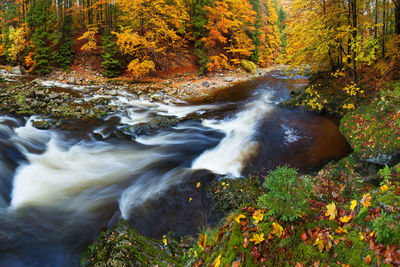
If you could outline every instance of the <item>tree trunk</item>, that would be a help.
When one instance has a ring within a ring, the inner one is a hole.
[[[353,0],[352,2],[353,4],[352,8],[353,32],[353,42],[356,42],[357,34],[357,0]],[[358,80],[357,76],[356,61],[356,53],[354,47],[352,53],[353,76],[353,80],[354,84],[357,84]]]

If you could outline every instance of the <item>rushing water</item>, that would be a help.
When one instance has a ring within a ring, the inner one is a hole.
[[[158,237],[170,230],[178,234],[195,233],[207,220],[203,191],[196,188],[195,184],[200,180],[203,185],[221,175],[233,178],[248,175],[262,175],[278,165],[289,164],[303,171],[309,171],[330,159],[340,158],[349,150],[334,121],[300,110],[288,110],[277,108],[277,103],[289,97],[289,89],[302,85],[306,81],[301,77],[292,81],[275,73],[251,82],[243,83],[226,90],[217,91],[212,101],[194,104],[180,103],[150,103],[122,90],[113,98],[112,103],[120,107],[118,111],[103,120],[91,123],[71,122],[67,130],[37,130],[30,125],[35,118],[23,118],[3,114],[0,119],[0,266],[77,266],[81,252],[96,236],[98,232],[122,217],[129,220],[138,230],[152,237]],[[183,117],[196,113],[199,119],[184,121],[173,127],[159,130],[150,135],[123,137],[116,132],[129,131],[127,126],[150,121],[156,115]],[[64,86],[68,90],[91,90],[95,88]],[[101,97],[89,93],[86,98]],[[95,140],[98,135],[104,137],[103,141]],[[47,81],[49,87],[58,85]]]

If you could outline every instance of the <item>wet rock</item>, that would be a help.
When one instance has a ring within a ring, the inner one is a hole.
[[[76,81],[75,77],[68,77],[67,79],[67,83],[71,84],[75,84],[76,82]]]
[[[154,101],[161,101],[165,98],[161,95],[159,94],[155,94],[151,96],[150,99]]]
[[[168,91],[167,94],[167,95],[171,96],[176,94],[177,93],[177,89],[172,89]]]
[[[18,75],[22,75],[22,70],[20,66],[15,66],[17,67],[13,67],[11,71],[12,74]]]
[[[263,72],[259,69],[257,67],[256,72],[259,76],[263,75]]]
[[[59,98],[60,96],[60,94],[58,93],[53,93],[49,95],[49,98],[53,100]]]
[[[45,98],[46,95],[44,91],[40,90],[42,91],[37,91],[35,94],[37,98]]]
[[[202,84],[203,86],[208,88],[209,86],[210,88],[210,82],[206,81],[205,80]]]
[[[140,94],[139,97],[140,100],[149,100],[149,96],[145,94]]]
[[[225,82],[231,82],[235,81],[235,78],[233,77],[226,77],[225,80]]]
[[[33,121],[32,124],[32,126],[38,129],[48,129],[53,125],[50,122],[46,121]]]

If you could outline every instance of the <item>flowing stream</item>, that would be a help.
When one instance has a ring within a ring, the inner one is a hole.
[[[273,74],[217,92],[212,100],[194,104],[182,103],[154,103],[138,98],[122,89],[113,98],[112,103],[120,109],[103,120],[89,123],[76,121],[69,123],[69,127],[56,130],[39,130],[32,127],[32,123],[37,117],[26,118],[2,114],[0,120],[0,266],[78,266],[81,253],[102,229],[111,225],[121,218],[128,219],[136,229],[147,235],[158,238],[170,230],[178,234],[194,234],[205,222],[204,191],[197,189],[195,185],[199,181],[204,185],[221,176],[236,178],[249,175],[265,175],[267,171],[279,165],[289,164],[303,171],[309,171],[332,159],[337,159],[348,153],[348,146],[334,121],[298,109],[288,110],[278,108],[276,104],[289,97],[289,91],[307,82],[304,77],[288,79],[278,73]],[[149,134],[136,136],[129,133],[129,127],[148,122],[157,115],[184,118],[191,114],[194,119],[183,120],[174,126],[153,131]],[[66,90],[91,90],[95,88],[64,86]],[[46,87],[60,86],[55,83],[47,82]],[[92,93],[86,98],[103,97]],[[189,203],[188,198],[193,196],[193,201]]]

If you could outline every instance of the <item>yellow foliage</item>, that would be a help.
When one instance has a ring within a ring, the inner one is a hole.
[[[254,242],[256,245],[264,241],[265,240],[264,235],[264,233],[259,234],[255,233],[254,233],[252,238],[249,239],[249,241]]]
[[[315,242],[314,241],[314,245],[315,247],[316,245],[321,253],[324,249],[325,247],[325,249],[328,253],[332,246],[332,242],[333,238],[329,233],[319,233]]]
[[[127,69],[136,77],[146,75],[157,68],[157,67],[170,64],[169,58],[179,49],[183,49],[185,42],[184,36],[185,32],[185,26],[189,19],[187,9],[182,0],[117,0],[116,2],[119,6],[122,12],[121,20],[122,26],[118,32],[113,32],[117,38],[117,43],[122,53],[134,57]]]
[[[363,207],[368,207],[372,204],[371,203],[372,198],[370,193],[366,193],[368,194],[364,194],[361,202],[362,202]]]
[[[336,206],[334,202],[330,203],[332,204],[329,204],[326,206],[327,210],[325,214],[325,216],[329,216],[330,221],[331,220],[334,220],[337,214]]]
[[[211,63],[207,65],[208,71],[214,71],[222,69],[229,69],[229,65],[231,64],[235,65],[240,64],[240,60],[248,58],[255,47],[252,40],[247,33],[247,32],[255,30],[254,25],[256,18],[256,13],[249,2],[245,0],[217,0],[210,6],[206,6],[204,8],[207,12],[208,23],[205,27],[209,32],[208,36],[204,37],[202,40],[205,45],[210,52]],[[222,46],[225,52],[221,53],[221,48]]]
[[[277,236],[278,238],[282,236],[283,232],[283,230],[282,226],[278,223],[274,223],[276,222],[272,223],[272,229],[271,234],[273,234]]]
[[[90,27],[89,27],[85,33],[80,37],[77,39],[80,40],[87,39],[87,41],[80,49],[86,52],[92,52],[97,49],[98,49],[97,41],[95,37],[99,30],[98,27],[94,26]]]
[[[21,54],[24,50],[26,46],[25,32],[24,27],[15,28],[11,26],[10,25],[9,32],[9,39],[11,43],[10,47],[8,49],[8,54],[12,61],[16,63],[19,61],[19,58]]]
[[[342,223],[346,223],[350,221],[352,217],[348,216],[344,216],[340,218],[340,220]]]
[[[218,55],[220,56],[210,56],[210,61],[207,65],[208,72],[209,71],[216,71],[222,69],[227,69],[231,68],[229,67],[228,58],[223,54]]]
[[[382,185],[380,188],[382,193],[386,192],[387,190],[388,192],[389,187],[386,185]]]
[[[148,75],[150,72],[155,70],[155,65],[153,61],[149,60],[144,60],[141,62],[140,63],[139,59],[135,59],[131,61],[128,66],[128,71],[132,74],[134,78],[138,78],[142,76]]]
[[[351,206],[350,207],[351,211],[355,211],[354,210],[357,205],[357,200],[352,200],[351,202]]]
[[[213,263],[213,267],[219,267],[220,266],[220,262],[221,256],[220,254],[214,261]]]
[[[198,246],[203,250],[204,250],[207,244],[207,235],[205,234],[200,234],[199,237],[199,241],[197,241]]]
[[[240,219],[245,218],[246,218],[246,216],[242,214],[237,215],[234,219],[234,221],[238,223],[239,225],[240,223]]]
[[[261,210],[256,210],[253,215],[253,217],[255,224],[259,224],[258,223],[263,220],[264,216],[264,212]]]

